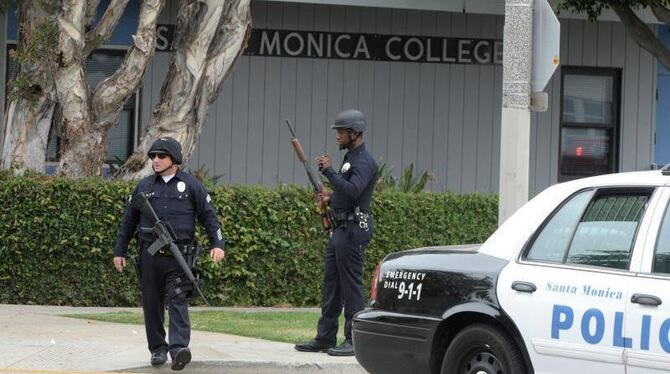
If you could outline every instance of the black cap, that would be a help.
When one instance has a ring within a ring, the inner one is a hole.
[[[183,160],[182,152],[180,143],[176,139],[169,137],[163,137],[158,139],[153,143],[148,152],[149,155],[153,153],[160,153],[160,152],[168,154],[172,159],[175,164],[181,164]]]
[[[332,129],[347,129],[349,128],[357,132],[361,133],[366,130],[366,124],[364,114],[357,110],[351,109],[342,112],[337,115],[334,125],[331,126]]]

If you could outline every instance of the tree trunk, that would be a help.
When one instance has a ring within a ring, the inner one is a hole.
[[[89,125],[91,117],[90,108],[90,91],[84,71],[84,27],[86,11],[86,2],[81,0],[64,0],[62,6],[63,13],[58,17],[59,38],[58,65],[56,72],[56,89],[62,110],[62,124],[64,131],[64,137],[61,141],[61,157],[59,165],[61,173],[68,177],[81,177],[89,175],[99,175],[105,154],[98,151],[98,146],[105,148],[105,142],[100,139],[100,134],[93,134]]]
[[[7,104],[4,120],[4,138],[2,150],[2,169],[14,168],[19,175],[28,170],[43,172],[45,161],[48,138],[55,106],[55,88],[51,72],[55,68],[52,61],[48,58],[41,58],[34,61],[17,64],[17,73],[24,79],[24,85],[17,94],[9,95],[10,100]],[[27,42],[46,22],[48,15],[39,8],[27,1],[18,3],[18,21],[22,26],[19,33],[19,50],[23,50]]]
[[[107,150],[106,133],[89,125],[91,121],[90,100],[88,88],[83,72],[74,72],[70,70],[57,80],[59,84],[58,90],[60,101],[63,105],[62,123],[65,130],[64,137],[61,141],[61,156],[59,166],[61,175],[71,178],[79,178],[89,176],[100,176]]]
[[[162,88],[159,102],[154,111],[154,116],[139,146],[119,171],[119,176],[124,179],[138,179],[152,173],[151,164],[146,155],[148,150],[155,139],[166,136],[173,137],[182,144],[185,164],[191,156],[205,120],[209,105],[216,100],[224,80],[230,73],[235,62],[245,47],[251,25],[249,0],[207,0],[203,1],[181,0],[179,6],[174,55],[165,81]]]
[[[29,170],[44,172],[49,130],[50,130],[55,106],[54,102],[44,94],[35,104],[23,99],[15,100],[9,103],[4,121],[6,127],[2,157],[2,169],[14,169],[19,175]]]

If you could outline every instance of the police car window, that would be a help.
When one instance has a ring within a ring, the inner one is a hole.
[[[566,263],[587,265],[621,269],[627,269],[630,255],[638,227],[650,196],[649,192],[645,191],[640,193],[602,194],[596,196],[588,205],[575,231],[565,261]]]
[[[576,194],[558,210],[544,227],[534,241],[532,246],[525,259],[531,260],[555,262],[562,263],[575,226],[579,220],[583,212],[593,193],[592,189]]]
[[[665,212],[659,232],[657,240],[653,264],[653,273],[659,273],[670,274],[670,209],[666,208]]]

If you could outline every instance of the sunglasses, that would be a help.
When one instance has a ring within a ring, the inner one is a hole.
[[[149,156],[150,159],[152,160],[157,157],[160,159],[163,159],[167,157],[167,154],[163,153],[150,153]]]

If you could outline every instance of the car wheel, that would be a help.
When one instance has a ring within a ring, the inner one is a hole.
[[[442,363],[441,374],[518,374],[526,372],[522,356],[514,341],[502,330],[494,326],[483,324],[476,324],[465,328],[454,337],[446,352]]]

